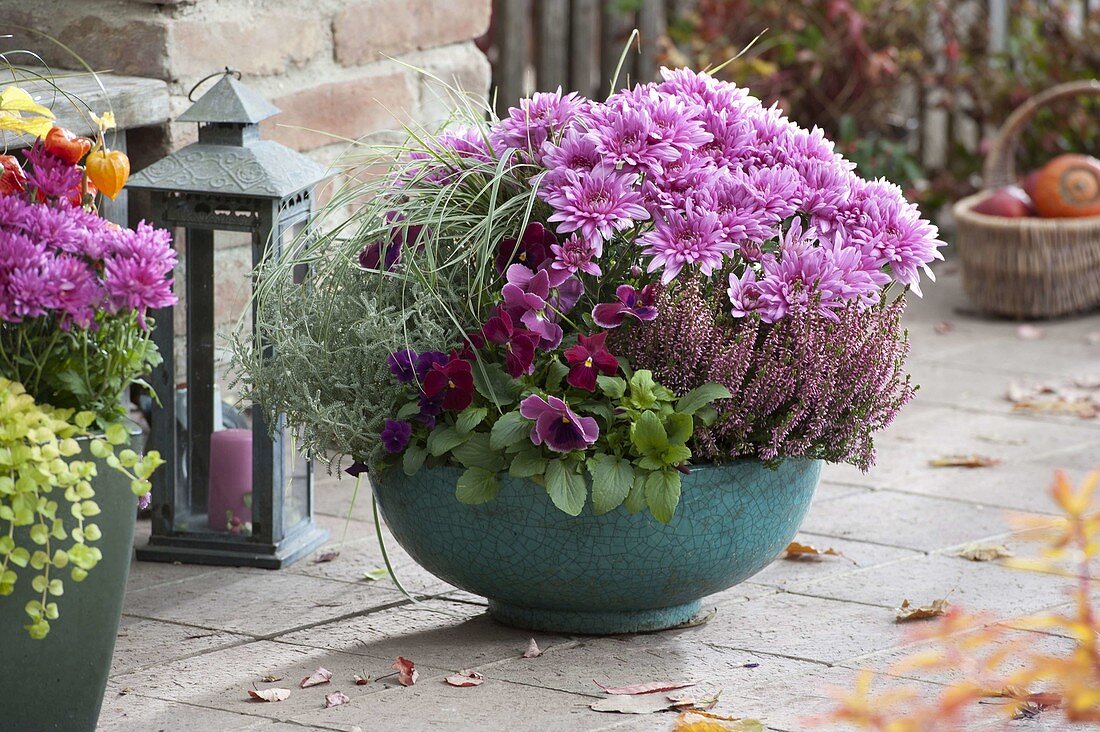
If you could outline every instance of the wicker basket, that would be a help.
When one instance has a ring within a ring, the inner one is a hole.
[[[1100,305],[1100,217],[1047,219],[1037,218],[1009,218],[985,215],[973,211],[974,206],[987,195],[988,191],[962,199],[954,207],[957,230],[957,244],[961,259],[964,290],[975,303],[988,312],[1019,318],[1051,317],[1090,310]],[[997,134],[984,165],[985,185],[991,189],[1017,182],[1014,159],[1021,131],[1040,108],[1056,100],[1084,95],[1100,95],[1100,79],[1058,85],[1035,96],[1012,113]]]

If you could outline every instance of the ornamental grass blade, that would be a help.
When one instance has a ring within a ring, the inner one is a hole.
[[[325,696],[325,708],[330,708],[348,703],[352,700],[347,695],[340,691],[335,691]]]
[[[415,684],[419,677],[419,673],[416,669],[413,661],[399,656],[395,660],[391,668],[395,669],[398,673],[398,680],[400,684],[407,687]]]
[[[481,685],[484,681],[484,677],[476,671],[468,669],[464,669],[446,677],[445,682],[451,686],[460,687],[471,687]]]
[[[938,468],[945,467],[978,468],[992,467],[998,465],[1001,461],[998,459],[976,454],[968,455],[949,455],[933,459],[929,461],[929,466]]]
[[[696,682],[676,681],[659,681],[649,682],[619,687],[608,687],[601,684],[598,681],[592,680],[598,686],[606,693],[613,695],[643,695],[676,690],[689,687],[694,686]]]
[[[314,673],[309,676],[303,678],[300,682],[300,688],[306,688],[331,682],[332,672],[320,666]]]
[[[957,554],[957,556],[973,561],[980,562],[991,561],[997,559],[1014,557],[1015,553],[1003,544],[993,544],[971,543],[963,547]]]
[[[263,690],[249,689],[248,693],[252,700],[263,702],[280,702],[286,700],[292,692],[288,689],[280,688],[270,688]]]
[[[527,647],[521,657],[527,659],[536,658],[542,655],[542,651],[539,647],[535,639],[531,638]]]
[[[896,622],[905,622],[929,619],[945,615],[950,607],[949,601],[945,599],[939,599],[933,600],[929,605],[918,606],[910,603],[909,599],[905,599],[899,608],[896,609]]]

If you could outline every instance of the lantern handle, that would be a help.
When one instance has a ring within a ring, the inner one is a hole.
[[[234,75],[238,81],[242,78],[241,72],[226,65],[223,70],[209,74],[198,81],[191,89],[188,93],[187,97],[190,102],[195,102],[193,95],[196,90],[205,82],[220,75]]]

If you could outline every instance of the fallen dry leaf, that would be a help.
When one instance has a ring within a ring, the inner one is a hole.
[[[415,684],[419,676],[419,672],[415,669],[415,665],[411,660],[398,656],[395,660],[392,666],[393,669],[397,670],[399,683],[404,686],[411,686]]]
[[[527,647],[527,648],[522,655],[522,658],[528,658],[526,659],[536,658],[542,655],[542,651],[539,647],[535,639],[531,638]]]
[[[280,688],[270,688],[263,690],[249,689],[248,694],[253,699],[262,702],[280,702],[286,700],[292,692],[288,689]]]
[[[1035,340],[1043,338],[1045,335],[1045,331],[1040,327],[1028,324],[1022,324],[1016,330],[1016,337],[1022,340]]]
[[[677,719],[673,728],[673,732],[763,732],[764,726],[760,720],[729,717],[697,711],[689,711],[681,714]]]
[[[364,676],[357,674],[353,676],[354,683],[357,685],[368,685],[371,681],[371,676]]]
[[[1100,345],[1100,332],[1092,332],[1086,335],[1085,339],[1088,344],[1095,346]]]
[[[122,696],[131,694],[135,690],[131,687],[122,687],[118,692],[118,696]]]
[[[956,555],[970,560],[981,562],[990,561],[1001,558],[1006,558],[1015,556],[1014,552],[1010,550],[1007,546],[1000,544],[995,545],[991,544],[972,543],[963,547]]]
[[[481,685],[484,681],[484,677],[476,671],[468,669],[459,671],[445,678],[446,683],[452,686],[459,687],[469,687]]]
[[[592,680],[598,686],[606,693],[614,695],[642,695],[675,690],[694,686],[694,682],[676,681],[661,681],[649,682],[620,687],[608,687],[601,684],[598,681]]]
[[[716,707],[721,695],[721,690],[710,695],[704,696],[696,696],[688,692],[668,695],[669,700],[675,708],[682,710],[689,710],[707,711]]]
[[[955,330],[955,327],[953,323],[946,321],[939,321],[934,327],[936,334],[945,335]]]
[[[970,455],[951,455],[933,459],[928,462],[931,467],[951,467],[974,468],[981,468],[994,466],[999,464],[1001,460],[977,454]]]
[[[352,699],[340,691],[336,691],[325,695],[325,708],[329,708],[349,703]]]
[[[932,601],[929,605],[919,606],[911,604],[909,600],[905,599],[899,608],[896,609],[896,621],[901,622],[928,619],[945,615],[951,604],[945,599],[937,599]]]
[[[313,562],[317,564],[330,562],[336,559],[340,555],[340,551],[327,551],[318,555],[314,558]]]
[[[593,711],[628,714],[650,714],[663,711],[668,711],[676,709],[672,701],[662,695],[649,694],[647,695],[623,696],[611,696],[593,703],[589,706]]]
[[[1020,411],[1047,412],[1073,414],[1083,419],[1095,419],[1100,413],[1100,405],[1089,399],[1051,399],[1047,400],[1019,401],[1014,403],[1013,409]]]
[[[788,545],[783,556],[784,559],[799,559],[808,557],[827,556],[843,557],[842,553],[834,548],[819,549],[814,546],[791,541]]]
[[[284,678],[283,677],[270,674],[261,677],[261,682],[268,683],[272,683],[280,681]]]
[[[331,682],[332,672],[320,666],[313,674],[302,679],[300,683],[300,688],[306,688]]]
[[[367,581],[377,581],[383,579],[389,575],[388,571],[384,568],[375,568],[364,573],[363,579]]]

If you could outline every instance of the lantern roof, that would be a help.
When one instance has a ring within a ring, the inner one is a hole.
[[[226,74],[176,120],[180,122],[245,124],[255,124],[277,114],[281,111],[258,93],[235,78],[230,73]]]

